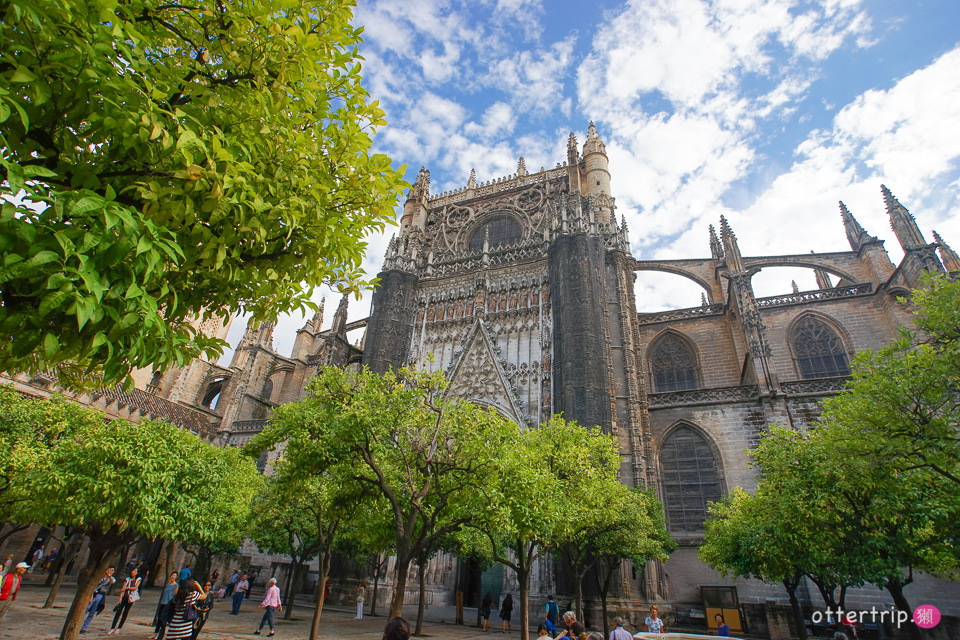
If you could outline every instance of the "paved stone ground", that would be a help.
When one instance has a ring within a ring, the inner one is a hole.
[[[60,591],[55,605],[50,609],[41,609],[49,589],[43,586],[25,584],[0,624],[0,639],[54,639],[58,637],[74,594],[74,587],[65,585]],[[260,600],[253,596],[243,604],[238,616],[229,615],[230,600],[218,601],[199,638],[211,640],[252,640],[263,636],[252,635],[262,616],[262,610],[257,609]],[[384,616],[366,617],[361,621],[352,620],[356,610],[325,607],[321,621],[320,637],[325,640],[340,639],[379,640],[386,620]],[[477,640],[481,638],[520,638],[516,627],[512,634],[500,633],[500,621],[494,617],[490,622],[491,631],[483,632],[475,626],[458,626],[439,621],[453,611],[442,611],[435,608],[424,623],[424,637],[436,640]],[[143,597],[131,610],[120,637],[144,640],[152,636],[152,621],[160,594],[160,589],[144,589]],[[302,640],[308,637],[312,611],[309,605],[295,607],[293,620],[276,619],[276,640]],[[83,638],[90,640],[104,640],[113,618],[112,606],[115,597],[108,596],[108,606],[91,624]],[[404,612],[408,619],[415,620],[417,610],[412,606]]]

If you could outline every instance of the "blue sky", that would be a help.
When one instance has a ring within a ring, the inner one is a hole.
[[[464,186],[472,167],[481,181],[514,173],[521,155],[532,172],[564,160],[567,133],[574,131],[581,143],[591,119],[606,142],[618,213],[628,218],[634,255],[641,258],[709,256],[707,225],[726,215],[745,255],[848,250],[836,202],[842,199],[869,232],[882,238],[894,261],[901,255],[886,218],[879,187],[882,182],[911,210],[929,241],[934,228],[957,250],[960,246],[960,4],[954,0],[916,2],[884,0],[657,0],[580,2],[528,0],[360,0],[354,24],[365,25],[364,76],[372,96],[382,102],[389,123],[375,138],[376,147],[407,167],[410,180],[422,164],[431,170],[432,192]],[[698,290],[669,276],[643,274],[636,288],[642,311],[699,305]],[[811,273],[765,271],[754,279],[759,296],[788,291],[794,278],[802,289],[815,288]],[[391,231],[371,237],[366,267],[374,275],[380,266]],[[276,349],[286,354],[302,318],[282,318],[276,333]],[[351,303],[351,320],[367,315],[370,295]]]

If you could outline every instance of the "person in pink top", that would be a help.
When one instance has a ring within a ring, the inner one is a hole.
[[[275,635],[274,620],[274,611],[278,612],[282,610],[280,595],[280,589],[276,585],[277,581],[275,578],[271,578],[268,583],[268,587],[266,591],[265,597],[259,607],[266,610],[257,630],[254,633],[258,636],[266,623],[270,629],[269,637]]]

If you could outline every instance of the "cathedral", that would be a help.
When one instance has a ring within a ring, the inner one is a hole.
[[[788,255],[753,255],[724,218],[704,231],[704,256],[677,260],[639,260],[631,254],[627,224],[617,219],[605,145],[592,123],[582,147],[570,133],[565,162],[531,173],[521,157],[515,174],[480,183],[473,172],[462,189],[432,194],[429,171],[421,168],[404,204],[398,234],[390,241],[368,317],[348,323],[345,297],[324,330],[323,308],[298,331],[291,355],[274,351],[272,323],[248,327],[227,368],[201,360],[163,373],[140,372],[135,390],[103,389],[76,399],[123,418],[164,417],[223,445],[240,446],[264,427],[274,407],[301,398],[307,381],[321,365],[368,366],[376,372],[406,364],[446,372],[452,395],[489,407],[530,429],[556,413],[614,434],[620,445],[622,482],[654,488],[665,505],[667,528],[680,547],[667,562],[635,567],[624,564],[612,609],[639,612],[655,601],[676,620],[700,624],[711,599],[722,599],[721,610],[742,612],[751,635],[776,635],[768,609],[786,601],[783,589],[717,575],[696,559],[708,505],[738,487],[756,486],[747,453],[768,424],[807,428],[817,419],[821,401],[844,389],[854,352],[886,345],[910,316],[896,300],[915,286],[923,272],[960,273],[960,259],[936,233],[928,243],[911,214],[886,187],[881,187],[883,201],[904,258],[893,265],[881,241],[870,234],[841,202],[835,233],[845,233],[850,251]],[[469,602],[485,592],[517,594],[516,578],[499,567],[483,572],[442,556],[428,566],[432,603],[448,606],[462,590]],[[702,288],[702,303],[695,307],[641,314],[634,291],[636,272],[659,270],[687,278]],[[812,270],[819,288],[770,297],[756,297],[751,277],[770,267],[797,267]],[[573,590],[562,564],[546,557],[535,569],[530,599],[535,612],[549,593],[565,604]],[[945,588],[919,578],[906,594],[948,609],[960,598],[956,583]],[[55,386],[52,379],[17,377],[17,386],[41,395]],[[284,559],[245,549],[252,560],[282,571]],[[856,596],[867,606],[887,603],[882,591],[861,589]],[[202,330],[224,338],[229,326],[214,322]],[[363,339],[351,344],[346,334],[360,331]],[[806,603],[820,603],[811,588]]]

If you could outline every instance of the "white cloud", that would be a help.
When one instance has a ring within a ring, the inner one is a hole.
[[[575,34],[542,49],[517,51],[513,55],[492,62],[487,73],[481,78],[481,82],[486,86],[506,93],[514,106],[520,111],[546,113],[552,111],[564,98],[564,80],[568,74],[568,68],[573,60],[572,54],[577,38]]]

